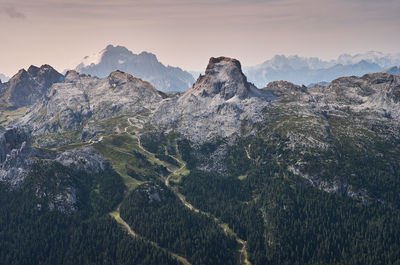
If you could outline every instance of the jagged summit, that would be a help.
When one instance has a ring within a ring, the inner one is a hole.
[[[212,96],[219,95],[226,100],[227,100],[237,95],[241,99],[248,97],[251,88],[257,89],[248,82],[246,77],[242,71],[240,62],[235,59],[224,57],[220,57],[216,58],[212,57],[210,59],[204,75],[201,75],[196,82],[193,87],[188,93],[194,93],[203,96]]]
[[[10,79],[7,84],[8,85],[7,89],[8,93],[6,93],[7,97],[5,100],[10,104],[16,107],[28,106],[33,104],[47,92],[51,85],[58,82],[62,82],[64,80],[64,76],[58,72],[52,67],[46,64],[39,67],[34,66],[30,66],[27,71],[24,69],[19,70],[17,74]]]
[[[161,63],[154,54],[147,52],[143,52],[136,54],[122,46],[118,46],[108,45],[107,47],[98,53],[85,57],[82,61],[75,69],[78,73],[88,74],[102,78],[108,77],[111,72],[118,70],[125,72],[149,82],[158,89],[165,92],[180,92],[185,91],[194,84],[194,80],[190,73],[186,72],[179,68],[175,67],[166,66]]]

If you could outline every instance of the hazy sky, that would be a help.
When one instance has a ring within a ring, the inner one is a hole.
[[[326,59],[334,58],[343,53],[354,53],[375,50],[386,52],[400,52],[400,0],[225,0],[149,0],[143,1],[109,0],[0,0],[0,72],[12,75],[19,69],[32,65],[50,64],[60,71],[73,67],[85,56],[101,50],[108,44],[121,44],[136,53],[144,50],[155,53],[164,64],[179,66],[187,70],[204,70],[210,56],[224,55],[239,59],[243,65],[252,65],[260,63],[276,54],[316,56]]]

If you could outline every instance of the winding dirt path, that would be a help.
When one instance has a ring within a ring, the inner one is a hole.
[[[174,159],[182,166],[169,174],[165,180],[165,184],[180,200],[185,207],[194,212],[199,213],[205,215],[210,218],[212,218],[224,231],[228,235],[226,226],[231,232],[230,234],[234,237],[237,242],[242,246],[240,250],[240,264],[251,265],[250,261],[248,260],[247,247],[247,242],[237,236],[228,226],[228,225],[223,223],[217,218],[211,214],[203,211],[195,207],[185,199],[184,195],[178,192],[177,189],[171,188],[169,184],[169,181],[172,176],[181,170],[186,166],[185,162],[173,156],[170,156]],[[140,138],[136,136],[138,140],[138,145],[141,150],[150,155],[155,155],[148,151],[141,145]]]
[[[179,193],[177,189],[170,187],[169,182],[170,178],[175,174],[177,174],[186,167],[186,163],[183,161],[173,156],[170,156],[174,159],[181,165],[178,169],[172,171],[168,168],[169,171],[171,172],[164,181],[165,185],[176,195],[185,207],[194,212],[202,214],[210,218],[215,222],[222,228],[226,235],[228,235],[228,229],[230,232],[229,234],[233,236],[238,243],[242,246],[240,250],[240,264],[251,265],[248,259],[247,249],[247,242],[238,237],[228,226],[222,222],[217,218],[211,214],[200,210],[193,206],[191,203],[187,202],[183,194]],[[121,217],[119,211],[119,205],[115,212],[110,213],[111,216],[126,229],[131,236],[135,237],[139,237]],[[165,250],[181,262],[186,265],[191,265],[185,258],[178,255],[158,246],[157,243],[149,241],[152,245]],[[143,147],[139,136],[133,135],[138,141],[138,147],[145,153],[155,158],[155,154],[150,152]],[[127,118],[129,125],[123,129],[123,133],[127,133],[128,128],[135,125],[130,121],[130,118]],[[248,158],[249,156],[247,149],[246,151]]]
[[[148,242],[155,247],[163,250],[167,252],[172,256],[183,264],[186,265],[191,265],[191,263],[189,263],[187,259],[177,254],[172,252],[167,249],[161,247],[156,243],[140,236],[132,230],[128,223],[126,223],[125,219],[124,221],[120,215],[120,208],[121,204],[120,204],[115,211],[111,212],[110,214],[115,220],[118,223],[128,232],[128,234],[134,238],[138,238],[142,239],[147,242]]]

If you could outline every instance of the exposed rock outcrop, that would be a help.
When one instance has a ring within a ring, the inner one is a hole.
[[[34,150],[30,146],[28,142],[28,138],[26,134],[22,129],[18,128],[9,128],[5,129],[0,129],[0,181],[5,182],[9,184],[14,187],[19,185],[24,179],[27,175],[34,161],[32,157]]]
[[[79,170],[82,170],[89,174],[97,174],[103,172],[108,165],[108,162],[99,154],[92,148],[85,148],[83,149],[66,151],[58,155],[55,160],[65,166],[70,167],[72,166]]]

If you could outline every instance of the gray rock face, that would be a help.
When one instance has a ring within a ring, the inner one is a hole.
[[[0,181],[5,182],[11,185],[12,187],[17,186],[22,182],[27,175],[34,161],[32,158],[32,154],[35,152],[30,147],[28,141],[27,143],[28,138],[24,131],[18,128],[9,128],[5,129],[1,129],[0,134]]]
[[[89,174],[97,174],[103,172],[108,164],[107,161],[92,148],[85,148],[80,150],[76,150],[66,151],[58,155],[55,161],[56,161],[67,167],[71,167],[72,166],[78,169],[78,170],[82,170]]]
[[[60,83],[53,85],[42,102],[34,107],[31,112],[20,120],[18,124],[24,124],[31,127],[34,135],[58,132],[65,132],[84,128],[88,121],[102,120],[123,115],[127,115],[134,116],[140,113],[149,113],[155,109],[157,105],[166,95],[158,91],[148,83],[139,79],[135,78],[128,74],[118,71],[112,73],[106,78],[101,79],[84,75],[80,75],[74,71],[69,71],[66,75],[64,83]]]
[[[194,141],[201,142],[217,137],[228,137],[238,132],[238,129],[243,120],[247,120],[250,124],[262,121],[261,110],[268,106],[274,95],[268,91],[263,91],[258,89],[247,81],[241,70],[240,63],[236,60],[223,57],[219,58],[211,58],[204,76],[200,76],[193,88],[189,90],[182,95],[164,100],[154,114],[152,121],[153,124],[166,130],[174,129]]]
[[[178,92],[185,91],[192,86],[194,80],[191,74],[177,67],[165,66],[159,62],[154,54],[143,52],[139,54],[135,54],[124,47],[108,45],[104,50],[97,54],[85,57],[82,63],[75,68],[79,72],[85,74],[89,74],[100,78],[107,77],[109,73],[118,70],[131,74],[136,77],[140,78],[149,82],[159,90],[166,92]]]

